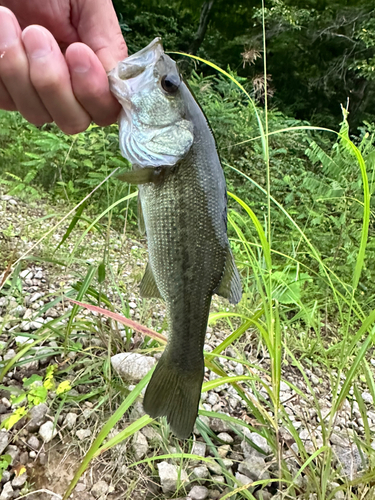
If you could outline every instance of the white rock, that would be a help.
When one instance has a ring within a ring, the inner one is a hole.
[[[193,446],[192,444],[191,454],[197,455],[200,456],[205,457],[206,451],[206,443],[199,441],[194,441]]]
[[[96,483],[93,486],[91,490],[91,494],[95,497],[93,498],[101,498],[102,496],[104,497],[108,491],[109,487],[107,483],[105,481],[101,480]]]
[[[39,292],[35,292],[34,294],[29,297],[28,302],[29,304],[33,303],[39,299],[43,296],[43,294]]]
[[[208,468],[205,466],[197,466],[199,467],[195,467],[192,472],[193,477],[197,478],[198,479],[203,479],[208,478],[209,474]]]
[[[268,444],[267,440],[262,436],[255,432],[250,432],[249,428],[244,430],[244,435],[252,442],[261,450],[267,455],[271,453],[272,451],[271,447]],[[245,458],[248,458],[253,455],[257,455],[262,457],[265,456],[258,452],[255,448],[250,445],[246,439],[244,439],[241,444],[241,447],[243,451]]]
[[[14,491],[10,482],[7,482],[4,486],[2,492],[0,496],[0,500],[9,500],[13,498],[14,496]]]
[[[233,440],[232,436],[225,432],[217,434],[217,438],[219,439],[225,443],[229,444],[233,443],[234,440]]]
[[[136,461],[138,461],[145,457],[148,451],[149,447],[146,437],[142,434],[142,433],[139,432],[135,433],[132,442],[132,446],[134,454]]]
[[[149,371],[156,363],[155,358],[147,356],[137,353],[120,353],[111,357],[111,363],[115,371],[121,376],[131,381],[140,381]]]
[[[81,429],[76,432],[76,436],[82,441],[82,440],[86,439],[91,436],[92,432],[90,429]]]
[[[2,454],[5,449],[8,445],[9,444],[10,436],[9,432],[3,429],[0,432],[0,455]]]
[[[35,450],[38,450],[40,446],[40,442],[36,436],[35,435],[31,435],[29,439],[27,440],[27,444],[32,448]]]
[[[41,425],[41,426],[38,432],[43,441],[47,443],[51,441],[57,434],[57,430],[54,426],[54,422],[48,421]]]
[[[290,387],[289,386],[289,385],[282,381],[280,383],[280,391],[291,391]]]
[[[270,477],[267,465],[264,459],[258,456],[254,455],[239,464],[238,471],[251,479],[255,481],[265,479],[269,479]]]
[[[373,399],[370,393],[366,392],[363,392],[362,394],[362,398],[365,403],[368,403],[372,405],[373,403]]]
[[[65,426],[70,430],[72,430],[74,427],[76,423],[78,417],[77,414],[70,412],[66,415],[63,425]]]
[[[33,342],[33,339],[27,338],[29,337],[21,336],[16,336],[14,340],[15,340],[16,343],[21,344],[28,344]]]
[[[194,486],[190,491],[188,497],[188,499],[195,500],[205,500],[208,496],[209,492],[208,488],[207,488],[203,486]]]
[[[10,360],[14,358],[16,354],[15,350],[11,349],[9,349],[6,353],[3,358],[5,360],[3,361],[7,361]]]
[[[177,488],[178,484],[178,478],[182,482],[188,482],[188,477],[186,471],[182,470],[179,471],[178,467],[165,461],[164,461],[157,464],[162,489],[164,493],[175,492]]]
[[[15,477],[12,481],[12,487],[17,488],[21,488],[25,483],[27,479],[27,473],[25,472],[20,475]]]

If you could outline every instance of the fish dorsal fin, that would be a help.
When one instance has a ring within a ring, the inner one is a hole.
[[[138,193],[138,208],[137,206],[138,214],[138,228],[141,235],[144,235],[146,232],[145,228],[145,224],[143,214],[142,208],[141,199],[140,193]]]
[[[142,279],[140,286],[140,293],[143,298],[162,298],[159,291],[157,286],[155,280],[150,264],[148,263],[146,267],[145,273]]]
[[[223,275],[221,280],[218,286],[213,292],[229,300],[229,302],[233,304],[237,304],[241,300],[242,294],[242,288],[239,274],[230,248],[228,248],[227,256]]]

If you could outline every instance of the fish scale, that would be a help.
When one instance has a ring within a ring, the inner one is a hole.
[[[206,118],[187,85],[181,80],[175,62],[165,54],[157,38],[148,47],[124,60],[109,75],[111,89],[124,107],[120,119],[120,142],[122,154],[133,163],[133,171],[124,176],[125,180],[139,184],[140,204],[147,236],[149,260],[141,286],[141,294],[145,297],[159,297],[165,300],[169,321],[169,331],[167,347],[157,365],[145,393],[143,409],[153,417],[165,416],[175,434],[182,439],[191,435],[197,414],[204,372],[203,348],[212,296],[215,292],[236,303],[241,299],[241,283],[231,252],[227,234],[227,204],[225,179],[216,148],[215,141]],[[162,85],[167,78],[169,86]]]

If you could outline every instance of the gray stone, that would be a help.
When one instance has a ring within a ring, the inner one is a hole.
[[[20,475],[15,477],[12,481],[12,483],[11,483],[13,488],[21,488],[25,483],[27,479],[27,473],[26,471]]]
[[[199,441],[194,441],[191,451],[192,454],[200,456],[205,457],[206,451],[206,443]]]
[[[5,453],[5,454],[9,454],[11,457],[12,458],[11,465],[13,465],[18,458],[20,454],[20,451],[18,447],[14,445],[10,445],[6,448]]]
[[[156,359],[153,357],[143,355],[138,353],[120,353],[115,355],[111,357],[111,363],[115,371],[121,376],[130,381],[140,381],[149,371],[156,363]]]
[[[9,432],[2,429],[0,432],[0,455],[2,454],[5,449],[8,445],[10,440],[10,436]]]
[[[204,479],[208,478],[209,474],[208,468],[206,466],[202,465],[202,466],[195,467],[192,472],[193,477],[197,479]]]
[[[0,500],[9,500],[13,498],[14,496],[14,491],[10,482],[7,482],[4,486],[2,492],[0,496]]]
[[[93,432],[89,429],[81,429],[76,432],[76,435],[81,441],[90,437],[92,433]]]
[[[53,421],[48,421],[41,425],[38,432],[40,436],[43,440],[46,443],[50,442],[57,434],[57,430],[54,425]]]
[[[244,435],[252,442],[261,450],[263,451],[265,455],[271,454],[272,450],[267,441],[264,437],[255,432],[250,432],[249,428],[244,430]],[[250,445],[246,439],[244,439],[241,444],[241,447],[243,451],[245,458],[249,458],[253,455],[264,456],[259,452],[254,447]]]
[[[249,477],[237,471],[235,475],[236,480],[241,484],[239,485],[251,485],[252,481]]]
[[[238,470],[240,473],[245,475],[251,479],[255,481],[262,479],[269,479],[270,477],[267,465],[264,459],[258,456],[254,455],[239,464]]]
[[[28,298],[28,304],[34,303],[35,302],[43,296],[43,294],[39,292],[36,292]]]
[[[15,350],[11,349],[9,349],[4,355],[3,359],[6,361],[10,360],[14,358],[16,354]]]
[[[107,491],[108,493],[109,486],[105,481],[101,480],[96,483],[95,483],[91,489],[91,493],[95,498],[99,498],[102,496],[106,495]]]
[[[365,403],[373,404],[373,400],[372,395],[368,392],[363,392],[362,394],[362,398]]]
[[[229,444],[233,443],[234,440],[231,435],[225,432],[224,432],[217,434],[217,438],[224,442],[225,443]]]
[[[208,462],[207,465],[208,469],[214,474],[216,475],[220,475],[222,471],[221,467],[217,462],[213,461],[212,462]]]
[[[344,474],[352,481],[358,476],[358,472],[363,469],[365,464],[362,463],[362,458],[357,446],[353,443],[348,443],[348,446],[344,447],[333,445],[333,450],[336,456]]]
[[[138,461],[143,459],[147,453],[149,448],[149,446],[146,438],[142,433],[138,432],[134,434],[132,442],[132,446],[134,454],[135,460]]]
[[[15,342],[22,345],[23,344],[28,344],[33,342],[33,339],[27,338],[29,337],[21,336],[16,336],[14,340],[15,340]]]
[[[219,433],[231,431],[232,429],[229,423],[224,420],[220,418],[210,418],[210,427],[214,432]]]
[[[70,430],[71,430],[75,427],[78,416],[74,413],[70,412],[66,415],[63,425],[65,426]]]
[[[188,482],[188,477],[186,471],[178,469],[176,465],[170,464],[164,461],[157,464],[162,489],[164,493],[175,492],[177,488],[179,477],[182,482]]]
[[[27,427],[30,432],[34,432],[38,430],[40,426],[44,423],[46,415],[48,411],[48,407],[45,403],[41,403],[41,404],[35,406],[29,411],[29,415],[28,415],[30,419],[29,424],[28,422]]]
[[[40,446],[40,442],[36,436],[35,435],[31,435],[27,441],[27,444],[34,450],[38,450]]]
[[[189,499],[194,500],[204,500],[208,497],[209,489],[203,486],[194,486],[190,491],[188,497]]]

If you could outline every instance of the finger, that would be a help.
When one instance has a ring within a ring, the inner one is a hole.
[[[121,31],[113,5],[111,0],[92,0],[89,2],[83,2],[81,9],[77,10],[72,6],[72,14],[71,18],[73,23],[77,28],[81,41],[88,45],[95,53],[104,67],[106,71],[111,70],[121,60],[127,57],[127,47]]]
[[[92,118],[94,122],[101,126],[105,126],[115,122],[119,113],[121,108],[118,102],[113,96],[109,90],[108,77],[100,61],[91,49],[86,45],[82,43],[74,43],[68,47],[65,56],[70,72],[73,90],[76,97]]]
[[[13,111],[17,110],[17,108],[15,104],[7,90],[3,84],[0,79],[0,109],[3,109],[9,111]]]
[[[31,81],[39,96],[55,122],[65,133],[74,134],[85,130],[89,125],[91,120],[89,115],[83,108],[74,95],[70,79],[69,71],[64,57],[61,52],[57,43],[49,31],[40,26],[33,25],[26,28],[23,32],[22,37],[26,50],[29,63]]]
[[[5,105],[9,100],[9,95],[17,110],[28,120],[36,125],[41,125],[52,120],[50,116],[31,83],[29,76],[29,65],[21,39],[21,30],[15,17],[11,11],[3,7],[0,7],[0,76],[2,83],[2,88],[0,88],[1,102],[5,99]]]

